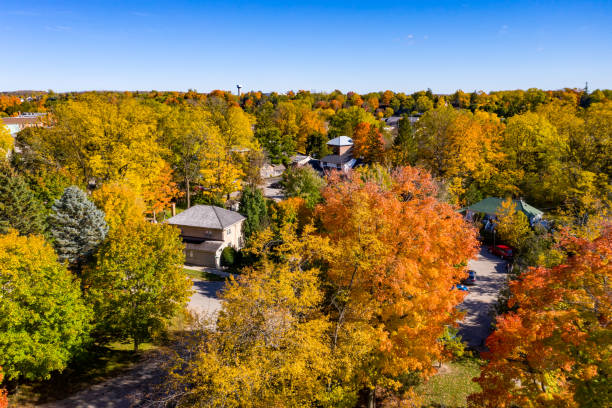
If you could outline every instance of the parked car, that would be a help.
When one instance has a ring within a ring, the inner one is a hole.
[[[514,254],[514,250],[508,246],[504,245],[496,245],[494,246],[490,246],[489,248],[489,252],[502,258],[503,259],[507,260],[511,260],[513,258]]]
[[[462,281],[462,284],[465,285],[475,285],[476,283],[476,272],[472,270],[469,270],[468,273],[468,277]]]
[[[464,291],[469,292],[469,288],[466,286],[462,284],[458,284],[454,286],[456,287],[455,288],[461,291]]]

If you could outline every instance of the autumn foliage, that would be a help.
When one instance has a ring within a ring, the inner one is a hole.
[[[455,306],[463,300],[464,293],[453,288],[465,274],[466,261],[476,253],[475,232],[451,206],[436,199],[437,188],[429,174],[416,168],[405,167],[390,174],[379,168],[348,174],[344,180],[339,174],[332,174],[323,193],[324,201],[317,212],[331,247],[327,257],[328,267],[326,276],[332,288],[330,313],[334,325],[332,341],[339,353],[352,353],[360,348],[370,348],[369,352],[360,357],[367,367],[360,376],[361,385],[373,389],[377,386],[393,389],[399,387],[398,377],[414,371],[424,376],[434,373],[432,362],[441,359],[442,345],[436,340],[442,335],[445,325],[452,325],[460,316]]]
[[[612,320],[612,300],[610,284],[612,277],[612,227],[608,225],[600,236],[592,241],[567,236],[563,243],[564,249],[572,254],[564,264],[553,268],[532,268],[511,284],[512,295],[509,306],[517,309],[498,318],[497,329],[487,340],[486,344],[490,350],[485,356],[490,360],[477,380],[483,391],[471,397],[473,405],[479,407],[507,407],[518,406],[541,407],[602,407],[611,405],[609,380],[612,373],[612,332],[609,327]]]
[[[7,391],[1,388],[0,389],[0,408],[7,408],[8,406],[8,400],[6,392]],[[0,366],[0,384],[2,383],[3,379],[2,369]]]

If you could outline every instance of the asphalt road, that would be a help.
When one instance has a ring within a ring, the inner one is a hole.
[[[484,343],[490,332],[491,323],[493,318],[492,310],[498,298],[499,293],[506,283],[507,274],[505,261],[489,253],[483,245],[476,259],[469,261],[468,265],[470,269],[476,272],[477,280],[475,285],[469,287],[469,292],[460,307],[466,314],[463,320],[459,325],[459,333],[467,344],[472,347],[477,348],[483,347]]]

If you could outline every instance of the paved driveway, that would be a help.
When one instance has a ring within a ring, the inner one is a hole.
[[[223,281],[214,281],[194,280],[192,289],[195,291],[191,298],[187,308],[196,313],[208,313],[213,314],[219,311],[221,307],[221,303],[217,295],[219,291],[223,289],[224,283]]]
[[[271,199],[278,202],[284,199],[284,192],[282,189],[273,187],[272,185],[281,181],[282,177],[276,177],[274,178],[269,178],[264,180],[263,189],[263,193],[264,197]]]
[[[484,346],[484,342],[489,334],[492,320],[492,315],[491,311],[498,298],[499,293],[506,283],[507,274],[506,271],[506,262],[492,254],[488,253],[485,247],[482,247],[476,259],[469,261],[469,268],[477,273],[477,281],[475,285],[469,287],[470,291],[460,306],[466,313],[464,320],[459,324],[459,333],[469,346],[477,348]]]

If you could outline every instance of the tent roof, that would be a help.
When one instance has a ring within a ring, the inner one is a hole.
[[[501,205],[504,199],[493,197],[488,197],[461,210],[466,210],[493,215],[497,212],[497,210]],[[524,213],[527,217],[529,219],[543,215],[543,211],[536,208],[519,199],[520,200],[512,200],[516,208]]]

